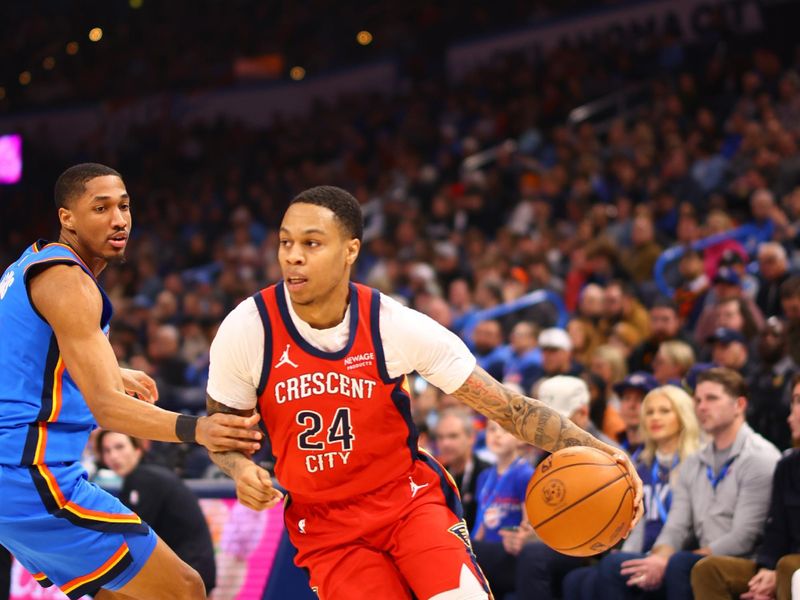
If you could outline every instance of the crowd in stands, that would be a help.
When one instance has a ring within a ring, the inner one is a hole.
[[[712,38],[690,48],[670,35],[635,46],[608,42],[594,49],[561,48],[539,62],[518,54],[499,59],[454,85],[427,83],[408,97],[351,97],[260,132],[227,122],[186,127],[165,121],[142,126],[124,140],[109,140],[101,131],[87,139],[76,157],[114,164],[123,173],[133,198],[134,234],[127,263],[107,269],[102,282],[117,308],[110,339],[121,364],[145,370],[158,380],[165,408],[202,412],[209,344],[223,316],[242,299],[278,278],[276,227],[289,197],[321,182],[343,185],[362,202],[367,226],[356,278],[414,307],[465,337],[482,367],[509,385],[552,403],[562,415],[634,455],[648,489],[648,516],[622,550],[595,563],[558,555],[536,540],[521,513],[520,484],[542,458],[420,380],[413,381],[415,418],[425,444],[440,456],[461,487],[479,557],[494,585],[510,598],[590,598],[598,588],[623,598],[660,590],[671,598],[742,593],[754,598],[786,597],[792,570],[782,558],[800,551],[797,517],[793,513],[795,457],[779,458],[800,434],[800,274],[800,154],[800,52],[786,54],[746,40],[731,48]],[[2,192],[8,233],[0,254],[6,264],[52,220],[52,209],[35,205],[54,178],[29,181],[18,191]],[[603,129],[586,122],[571,129],[563,123],[567,107],[650,72],[648,103]],[[549,307],[534,307],[469,326],[474,315],[544,288],[563,298],[568,320],[560,324]],[[58,172],[66,158],[47,155],[46,140],[33,140],[29,153],[36,174]],[[188,477],[213,474],[202,458],[180,451],[163,459]],[[654,280],[655,263],[666,248],[682,249],[661,282]],[[481,170],[461,170],[465,158],[495,147],[494,159]],[[725,233],[751,222],[756,233],[747,239],[726,238]],[[697,243],[711,235],[721,236],[703,249]]]

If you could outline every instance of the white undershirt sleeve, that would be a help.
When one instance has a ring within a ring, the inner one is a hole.
[[[474,370],[477,361],[459,337],[426,315],[406,307],[389,297],[381,294],[380,328],[388,374],[393,378],[416,371],[426,380],[446,393],[450,394],[460,388]]]
[[[210,347],[210,362],[207,392],[212,399],[232,408],[246,410],[254,408],[257,403],[257,389],[262,368],[264,349],[264,328],[255,302],[251,297],[237,306],[222,322]]]

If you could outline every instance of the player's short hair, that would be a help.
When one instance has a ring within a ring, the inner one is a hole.
[[[55,184],[54,193],[54,200],[56,208],[66,208],[74,199],[82,194],[85,190],[85,184],[89,181],[98,177],[111,175],[123,179],[119,172],[107,166],[97,163],[82,163],[73,166],[64,171],[58,178]]]
[[[289,205],[297,203],[307,203],[323,207],[332,211],[340,224],[351,238],[361,240],[363,236],[363,217],[360,205],[356,198],[344,189],[334,186],[315,186],[302,192],[293,198]]]
[[[719,384],[727,394],[733,398],[747,397],[747,386],[745,381],[741,374],[731,369],[723,367],[713,367],[702,371],[697,376],[697,385],[704,382],[711,382]]]

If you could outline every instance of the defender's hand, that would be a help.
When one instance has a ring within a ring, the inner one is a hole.
[[[273,487],[269,472],[251,461],[238,468],[235,474],[236,491],[239,502],[245,506],[254,510],[262,510],[271,508],[282,500],[283,495]]]
[[[260,417],[257,413],[247,417],[243,417],[235,415],[222,413],[216,413],[212,415],[198,418],[195,436],[197,443],[202,445],[212,452],[236,451],[251,454],[260,448],[259,440],[263,437],[260,431],[251,429],[258,423]]]
[[[122,378],[125,392],[129,395],[134,396],[143,401],[153,404],[158,401],[158,392],[156,382],[148,375],[144,371],[123,368],[119,368]]]

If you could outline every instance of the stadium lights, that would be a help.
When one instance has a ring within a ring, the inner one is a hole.
[[[24,86],[28,85],[30,82],[32,77],[30,71],[23,71],[19,76],[19,83]]]
[[[103,36],[103,29],[99,27],[95,27],[90,30],[88,36],[91,42],[97,42],[101,40]]]
[[[43,60],[42,65],[43,68],[48,71],[53,69],[55,65],[55,58],[51,56],[48,56]]]
[[[373,41],[373,37],[371,33],[367,30],[363,30],[358,32],[356,38],[358,43],[363,46],[369,45]]]
[[[79,48],[79,44],[75,41],[70,41],[66,46],[66,51],[68,55],[74,55],[78,53]]]
[[[304,68],[300,66],[295,66],[291,68],[289,75],[294,81],[299,81],[305,78],[306,72]]]

